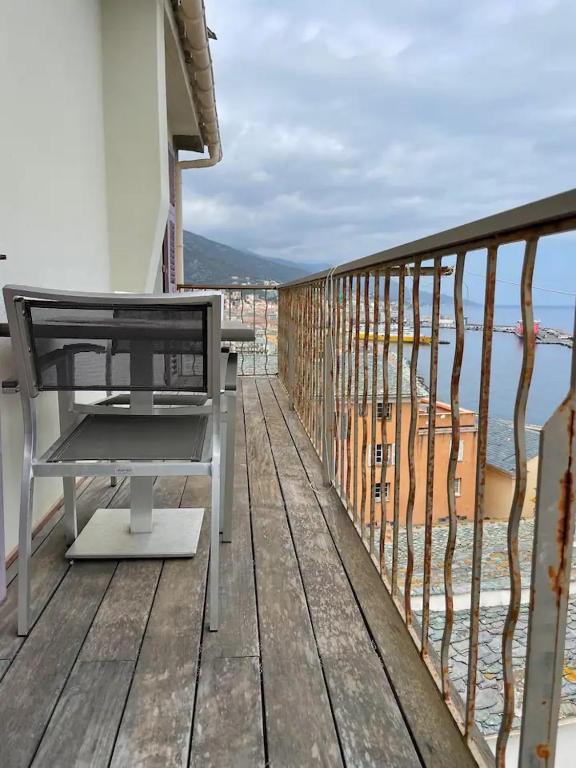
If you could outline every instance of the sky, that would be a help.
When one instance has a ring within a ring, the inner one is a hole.
[[[341,263],[574,187],[576,163],[576,56],[574,52],[576,5],[572,0],[436,0],[405,0],[400,4],[371,0],[313,2],[295,0],[206,0],[207,21],[219,38],[211,43],[224,158],[217,167],[184,172],[184,228],[233,246],[312,267]],[[576,237],[572,234],[541,241],[534,283],[545,288],[576,292]],[[518,281],[521,258],[517,248],[501,253],[498,277]],[[472,263],[466,280],[473,300],[482,296],[482,279],[472,277],[482,262]],[[537,290],[534,303],[571,303],[571,296]],[[499,283],[499,301],[515,302],[517,288]]]

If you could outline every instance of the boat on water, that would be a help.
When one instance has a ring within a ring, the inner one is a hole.
[[[515,327],[514,332],[518,338],[524,338],[524,326],[522,320],[518,320]],[[534,330],[534,335],[537,336],[539,332],[540,326],[540,320],[534,320],[533,328]]]

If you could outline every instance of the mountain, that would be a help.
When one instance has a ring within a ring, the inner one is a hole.
[[[235,248],[184,230],[184,279],[186,283],[199,284],[208,284],[249,283],[269,281],[286,282],[305,276],[315,270],[302,267],[291,262],[278,259],[269,259],[252,252]]]

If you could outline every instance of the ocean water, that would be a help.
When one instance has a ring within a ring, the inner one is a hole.
[[[533,424],[543,425],[568,393],[572,350],[565,346],[537,344],[536,349],[535,364],[527,407],[527,422]],[[493,339],[489,396],[489,414],[494,417],[512,419],[523,355],[523,341],[513,334],[495,332]],[[477,411],[479,402],[482,338],[482,332],[468,330],[465,334],[463,362],[460,383],[460,406]],[[438,398],[449,403],[451,374],[454,351],[455,331],[450,329],[440,329],[440,338],[450,343],[439,345]],[[543,326],[569,331],[573,325],[574,309],[569,307],[535,307],[534,314]],[[514,324],[520,317],[519,309],[515,307],[495,307],[495,324]],[[419,373],[427,383],[429,377],[430,347],[420,346],[418,368]],[[482,321],[483,308],[476,305],[477,315],[473,315],[473,307],[467,307],[466,313],[470,321]],[[411,348],[405,347],[405,358],[410,359]]]

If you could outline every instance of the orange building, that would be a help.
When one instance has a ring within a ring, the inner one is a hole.
[[[373,436],[372,399],[370,395],[365,413],[362,413],[361,397],[356,414],[353,406],[348,408],[342,423],[342,431],[348,434],[349,446],[337,458],[340,477],[350,478],[347,496],[353,508],[364,507],[364,521],[369,523],[373,508],[377,523],[384,512],[388,521],[393,520],[396,465],[396,393],[392,383],[385,406],[382,399],[376,399],[376,428]],[[460,444],[455,479],[456,514],[462,518],[473,519],[476,471],[477,421],[475,412],[460,408]],[[446,519],[448,515],[447,477],[452,438],[450,405],[437,401],[435,424],[434,471],[432,515],[434,523]],[[419,380],[418,387],[417,425],[414,444],[415,494],[412,520],[415,525],[424,523],[425,518],[428,441],[428,401],[426,388]],[[411,413],[409,370],[406,364],[403,378],[400,420],[399,489],[400,524],[405,524],[409,493],[409,474],[408,447]],[[390,365],[390,382],[395,379],[395,363]],[[350,473],[347,472],[348,456],[350,461]],[[386,466],[384,478],[382,470]]]

